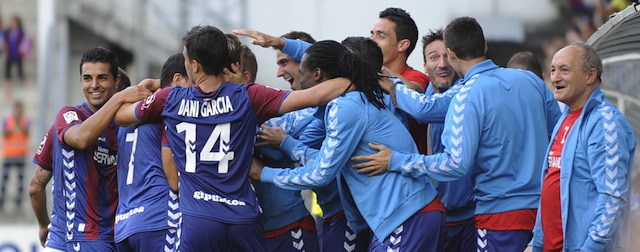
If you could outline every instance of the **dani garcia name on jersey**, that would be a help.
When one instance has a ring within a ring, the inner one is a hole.
[[[205,117],[217,115],[227,113],[233,111],[233,107],[228,96],[222,96],[210,100],[206,100],[202,102],[197,100],[190,100],[182,99],[180,103],[178,114],[184,116],[197,118],[200,117]]]

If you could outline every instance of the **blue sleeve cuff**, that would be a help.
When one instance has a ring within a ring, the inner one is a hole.
[[[306,51],[311,45],[311,44],[301,40],[297,39],[295,40],[284,38],[285,44],[281,51],[282,52],[288,55],[293,58],[299,62],[301,61],[302,57]]]
[[[285,154],[280,150],[267,147],[259,147],[258,146],[257,151],[273,160],[278,161],[283,160],[281,159],[285,158]]]
[[[291,156],[291,154],[299,143],[297,140],[289,135],[287,135],[283,141],[280,146],[280,149],[284,152],[289,156]]]
[[[403,154],[396,151],[392,151],[389,162],[388,166],[388,170],[390,171],[403,173],[401,168],[402,166],[402,160],[404,160],[404,156],[407,154]]]
[[[605,251],[606,245],[605,243],[599,242],[592,240],[591,236],[589,235],[585,243],[582,247],[581,250],[585,252],[596,252]]]
[[[274,179],[277,175],[277,169],[272,168],[265,166],[261,174],[260,181],[273,184]]]

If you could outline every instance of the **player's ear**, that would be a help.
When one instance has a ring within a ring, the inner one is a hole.
[[[313,73],[314,81],[317,81],[315,82],[319,83],[321,82],[323,73],[321,69],[319,68],[315,68],[313,72],[315,73]]]
[[[243,73],[242,71],[243,83],[250,84],[251,80],[251,73],[248,71],[244,71]]]
[[[201,69],[201,67],[200,63],[195,60],[191,60],[191,62],[190,63],[194,73],[198,73]]]

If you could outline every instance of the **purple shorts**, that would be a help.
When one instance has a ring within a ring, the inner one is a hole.
[[[174,246],[176,239],[176,228],[170,228],[168,229],[158,230],[156,231],[142,232],[131,235],[126,239],[116,244],[118,252],[131,252],[154,251],[174,251]]]
[[[528,230],[513,230],[501,231],[482,229],[477,229],[477,242],[476,246],[478,252],[493,251],[522,251],[526,248],[532,237],[532,231]]]
[[[371,242],[371,247],[370,251],[380,252],[393,251],[435,251],[439,252],[443,251],[445,234],[445,228],[446,216],[442,211],[435,210],[416,214],[407,220],[382,241],[380,241],[374,236]]]
[[[346,217],[342,211],[332,217],[324,220],[322,231],[322,235],[320,238],[320,243],[321,251],[326,252],[340,251],[363,252],[368,251],[370,240],[370,231],[356,233],[348,227]]]
[[[253,223],[243,224],[230,224],[217,221],[183,214],[182,219],[180,242],[179,251],[245,251],[249,252],[254,251],[267,251],[262,225],[257,221]]]

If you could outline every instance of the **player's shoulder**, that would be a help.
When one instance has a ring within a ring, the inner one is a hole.
[[[342,113],[346,113],[352,117],[357,114],[365,113],[367,105],[370,104],[367,99],[364,93],[357,91],[353,92],[349,92],[330,101],[327,105],[328,110],[337,110]]]
[[[291,91],[285,90],[283,90],[265,85],[253,83],[254,84],[244,84],[240,86],[246,87],[246,90],[249,95],[252,99],[261,97],[267,99],[277,97],[282,97]]]
[[[80,120],[87,117],[91,113],[89,109],[87,108],[83,109],[83,105],[79,105],[77,106],[65,106],[63,107],[58,111],[56,120],[63,120],[69,123],[73,121]]]
[[[281,91],[283,90],[266,85],[256,83],[252,83],[250,84],[235,84],[237,85],[246,87],[247,90],[268,90],[277,91]]]

